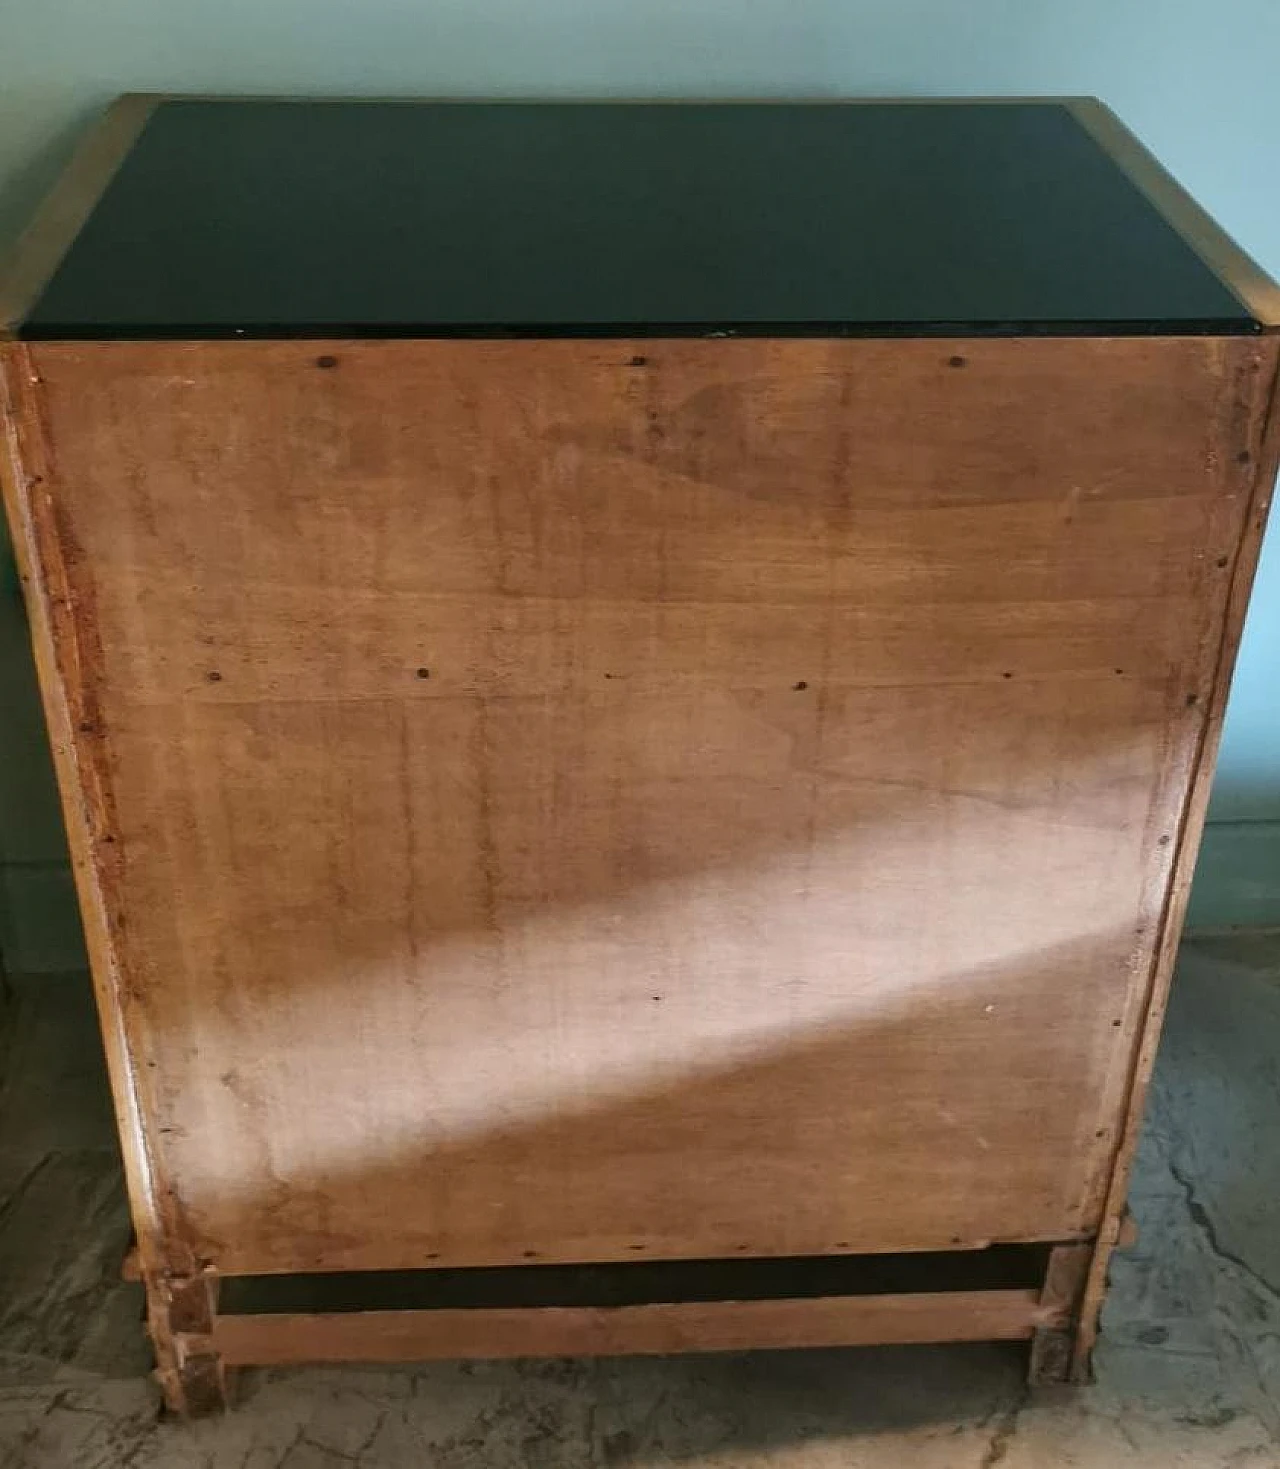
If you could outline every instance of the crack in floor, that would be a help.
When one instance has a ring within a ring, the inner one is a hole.
[[[10,1214],[14,1212],[41,1173],[52,1163],[57,1155],[54,1151],[48,1151],[43,1154],[23,1173],[0,1201],[0,1226],[4,1223]]]
[[[1171,1154],[1166,1160],[1169,1173],[1182,1191],[1189,1216],[1212,1253],[1241,1272],[1273,1301],[1280,1302],[1280,1289],[1241,1256],[1222,1243],[1211,1215],[1198,1196],[1194,1182],[1188,1173],[1181,1168]]]
[[[979,1465],[979,1469],[993,1469],[1005,1460],[1013,1440],[1019,1429],[1022,1415],[1029,1405],[1031,1396],[1031,1389],[1027,1386],[1000,1418],[989,1440]]]

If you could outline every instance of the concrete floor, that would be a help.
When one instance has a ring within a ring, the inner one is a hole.
[[[242,1379],[240,1407],[228,1418],[193,1425],[160,1421],[139,1321],[140,1293],[117,1277],[128,1230],[86,987],[73,979],[17,987],[0,1053],[9,1057],[0,1085],[0,1465],[7,1469],[402,1469],[583,1469],[587,1466],[848,1469],[912,1464],[917,1469],[1166,1469],[1280,1465],[1280,1018],[1280,936],[1190,942],[1184,949],[1134,1191],[1141,1240],[1116,1265],[1093,1388],[1025,1391],[1021,1351],[993,1346],[879,1349],[671,1359],[259,1372]]]

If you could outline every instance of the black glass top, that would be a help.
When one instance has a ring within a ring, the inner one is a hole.
[[[160,103],[18,332],[28,338],[554,335],[868,335],[1256,331],[1250,310],[1189,246],[1064,102],[894,104],[636,104],[317,102],[177,99]]]

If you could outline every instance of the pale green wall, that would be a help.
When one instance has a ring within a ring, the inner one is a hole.
[[[586,95],[1098,94],[1111,103],[1198,197],[1275,274],[1280,269],[1280,0],[735,0],[0,0],[0,242],[21,223],[90,112],[116,92],[131,90],[477,95]],[[1280,921],[1280,712],[1274,690],[1280,671],[1280,540],[1273,534],[1246,636],[1214,802],[1215,821],[1195,895],[1200,922]],[[45,771],[31,718],[15,603],[10,592],[0,610],[1,770],[16,759],[25,776],[0,775],[0,879],[0,944],[22,943],[28,960],[48,965],[75,959],[65,940],[65,886]]]

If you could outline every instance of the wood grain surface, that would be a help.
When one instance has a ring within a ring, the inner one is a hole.
[[[955,1248],[1001,1239],[1073,1240],[1097,1232],[1117,1156],[1191,778],[1222,686],[1229,588],[1256,549],[1246,536],[1275,340],[1199,338],[1049,341],[39,344],[30,353],[40,406],[23,431],[22,462],[53,445],[38,486],[16,473],[12,498],[41,585],[60,567],[64,616],[47,624],[46,692],[77,710],[63,790],[95,771],[90,844],[123,988],[118,1006],[137,1070],[165,1251],[228,1272]]]
[[[1109,1263],[1114,1250],[1121,1246],[1128,1221],[1126,1201],[1142,1125],[1144,1107],[1153,1072],[1207,814],[1231,681],[1280,466],[1280,352],[1266,353],[1257,372],[1255,416],[1247,448],[1236,451],[1236,462],[1248,473],[1241,540],[1223,568],[1230,576],[1204,724],[1181,817],[1175,857],[1142,1006],[1143,1020],[1132,1060],[1132,1073],[1094,1251],[1080,1311],[1072,1365],[1072,1376],[1083,1381],[1090,1372],[1090,1357],[1097,1338]]]
[[[165,1205],[165,1191],[155,1163],[157,1097],[145,1095],[149,1071],[138,1058],[146,1026],[135,1005],[136,991],[121,970],[119,944],[119,894],[107,806],[111,782],[101,742],[90,738],[99,718],[93,627],[80,623],[56,522],[52,449],[43,425],[38,373],[24,345],[0,340],[0,425],[3,429],[0,484],[29,621],[40,691],[60,795],[102,1035],[140,1264],[153,1271],[194,1268],[194,1261],[182,1257],[184,1235]]]
[[[666,1303],[609,1309],[581,1308],[374,1311],[337,1314],[223,1315],[217,1321],[212,1343],[228,1365],[265,1365],[290,1362],[421,1361],[432,1359],[665,1354],[682,1352],[1025,1339],[1052,1319],[1033,1291],[1003,1290],[792,1300]]]

